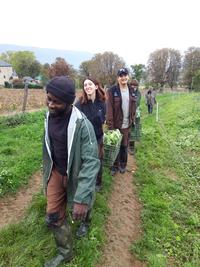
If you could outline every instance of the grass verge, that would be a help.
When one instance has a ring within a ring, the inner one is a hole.
[[[198,267],[200,262],[200,204],[199,200],[200,192],[199,180],[200,176],[200,160],[199,153],[200,149],[199,118],[199,94],[166,94],[157,97],[159,104],[159,121],[156,123],[155,114],[143,116],[143,134],[142,141],[138,144],[136,158],[138,168],[136,174],[136,178],[139,191],[139,195],[143,204],[142,223],[143,221],[143,238],[132,245],[133,252],[137,254],[140,259],[147,261],[150,267]]]
[[[28,183],[28,179],[32,173],[40,168],[41,162],[41,156],[42,150],[41,146],[42,142],[43,126],[44,116],[44,112],[36,112],[28,114],[28,113],[5,117],[0,117],[0,138],[1,142],[0,151],[0,197],[4,196],[7,193],[11,193],[16,192],[18,188]]]

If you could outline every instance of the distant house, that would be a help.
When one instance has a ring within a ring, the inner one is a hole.
[[[0,85],[4,85],[6,81],[7,82],[10,82],[10,79],[18,77],[17,76],[17,75],[13,69],[11,64],[7,63],[4,61],[0,60]]]
[[[30,83],[34,81],[34,79],[33,78],[29,76],[26,76],[22,78],[23,82],[26,83]]]

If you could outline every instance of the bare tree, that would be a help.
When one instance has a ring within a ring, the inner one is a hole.
[[[177,85],[180,71],[181,67],[181,55],[179,51],[178,50],[170,49],[169,48],[168,55],[168,63],[166,67],[166,81],[172,90],[174,86]]]
[[[151,82],[156,84],[161,87],[161,91],[162,91],[165,84],[168,83],[172,89],[175,83],[176,85],[177,79],[178,81],[179,70],[181,66],[181,56],[179,51],[177,50],[166,48],[162,48],[164,49],[157,50],[150,54],[150,56],[148,62],[148,73],[149,79]]]
[[[90,61],[86,61],[82,62],[79,68],[80,70],[80,75],[84,77],[89,76],[90,76],[90,71],[91,67],[90,64],[91,66],[91,61],[89,60]]]
[[[151,82],[161,86],[162,89],[166,81],[166,78],[165,73],[168,55],[168,51],[165,47],[164,49],[157,50],[150,54],[150,56],[148,62],[148,74]]]
[[[71,76],[69,77],[74,78],[76,74],[76,73],[75,69],[62,58],[61,57],[57,57],[55,63],[51,64],[51,66],[49,68],[49,78],[52,78],[56,76],[63,76],[61,75],[67,76]]]
[[[184,59],[183,62],[183,83],[188,86],[189,89],[192,89],[192,86],[193,78],[197,72],[199,69],[200,71],[200,47],[190,47],[185,53]]]
[[[97,79],[99,80],[102,85],[111,85],[115,83],[116,79],[117,70],[120,68],[125,66],[125,61],[116,54],[115,54],[111,52],[104,52],[103,54],[99,53],[94,56],[90,61],[83,62],[80,67],[80,69],[81,75],[85,75],[85,76],[89,75],[93,76]]]

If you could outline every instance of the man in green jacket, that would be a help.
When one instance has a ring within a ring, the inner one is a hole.
[[[58,251],[58,255],[43,266],[48,267],[57,267],[60,263],[69,261],[73,258],[72,235],[66,212],[66,206],[72,207],[72,216],[74,220],[79,220],[83,222],[87,219],[89,210],[90,210],[94,199],[95,186],[97,174],[99,170],[100,164],[98,157],[98,148],[94,131],[92,126],[88,119],[72,104],[75,98],[75,86],[73,80],[65,76],[56,76],[46,85],[47,97],[46,101],[48,109],[45,121],[45,130],[43,152],[43,180],[44,190],[47,197],[46,218],[46,225],[53,231]]]

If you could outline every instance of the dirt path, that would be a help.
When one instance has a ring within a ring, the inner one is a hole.
[[[141,223],[140,219],[141,205],[138,200],[135,187],[133,183],[133,175],[136,168],[134,160],[132,156],[129,156],[128,167],[129,171],[124,174],[118,173],[115,177],[114,187],[109,202],[111,213],[107,220],[106,229],[107,241],[103,249],[103,257],[101,263],[95,267],[145,267],[145,264],[135,259],[133,255],[130,252],[130,247],[133,241],[139,238],[141,232],[140,227]],[[10,196],[0,199],[0,208],[1,212],[0,221],[0,229],[10,223],[14,223],[18,221],[23,217],[27,207],[31,200],[34,193],[38,192],[41,188],[41,173],[37,172],[33,176],[27,188],[20,190],[15,197]]]
[[[1,228],[7,225],[7,224],[14,223],[18,221],[23,217],[25,212],[28,205],[32,199],[33,194],[40,191],[41,187],[41,174],[40,172],[36,172],[32,177],[32,178],[27,188],[22,189],[14,196],[10,196],[0,199],[0,208],[1,212],[0,221],[0,228]]]
[[[130,247],[133,241],[139,238],[141,232],[140,227],[141,223],[140,219],[141,205],[138,200],[136,193],[136,189],[133,183],[133,175],[136,168],[135,163],[133,157],[129,155],[128,167],[128,171],[124,174],[118,173],[115,177],[115,182],[113,190],[111,197],[109,201],[109,205],[111,212],[108,219],[106,226],[107,243],[105,245],[103,251],[103,258],[101,263],[95,267],[145,267],[145,264],[135,259],[133,255],[130,252]]]

